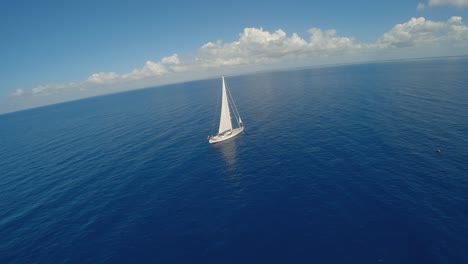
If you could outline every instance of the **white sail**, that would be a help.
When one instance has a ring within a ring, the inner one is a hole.
[[[232,129],[232,125],[228,101],[228,97],[225,84],[224,77],[222,77],[222,99],[221,112],[219,130],[219,134],[223,134],[222,133]]]
[[[222,79],[222,96],[221,113],[218,134],[213,136],[209,136],[208,140],[210,144],[221,142],[232,138],[238,135],[244,131],[244,126],[240,117],[239,113],[232,97],[225,83],[224,76]],[[231,120],[231,114],[229,110],[232,110],[238,125],[236,128],[233,128]],[[230,108],[229,104],[231,104],[231,109]]]

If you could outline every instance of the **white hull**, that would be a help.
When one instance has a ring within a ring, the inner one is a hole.
[[[213,136],[209,138],[209,143],[212,144],[221,142],[232,138],[238,135],[243,132],[244,128],[245,127],[240,127],[238,128],[232,129],[232,131],[230,133],[228,132],[223,135],[219,135]]]

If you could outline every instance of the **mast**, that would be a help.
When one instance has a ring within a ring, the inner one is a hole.
[[[226,92],[226,87],[224,79],[224,75],[222,78],[222,99],[221,112],[219,129],[218,133],[220,134],[229,130],[232,130],[232,126],[229,108],[227,90]]]

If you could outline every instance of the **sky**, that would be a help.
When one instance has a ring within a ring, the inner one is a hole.
[[[468,0],[405,0],[383,1],[362,0],[348,1],[244,1],[184,1],[180,0],[162,1],[106,1],[25,1],[20,0],[0,2],[0,114],[50,104],[93,96],[178,82],[265,70],[381,60],[445,56],[468,55]]]

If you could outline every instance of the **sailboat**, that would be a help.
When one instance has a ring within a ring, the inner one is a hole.
[[[218,135],[210,136],[208,138],[210,144],[221,142],[229,139],[234,137],[238,135],[244,131],[244,126],[236,106],[232,97],[228,90],[223,75],[222,80],[222,94],[221,109],[220,122],[218,131]],[[232,108],[235,119],[237,123],[237,127],[234,129],[231,120],[230,102],[232,104],[231,108]]]

